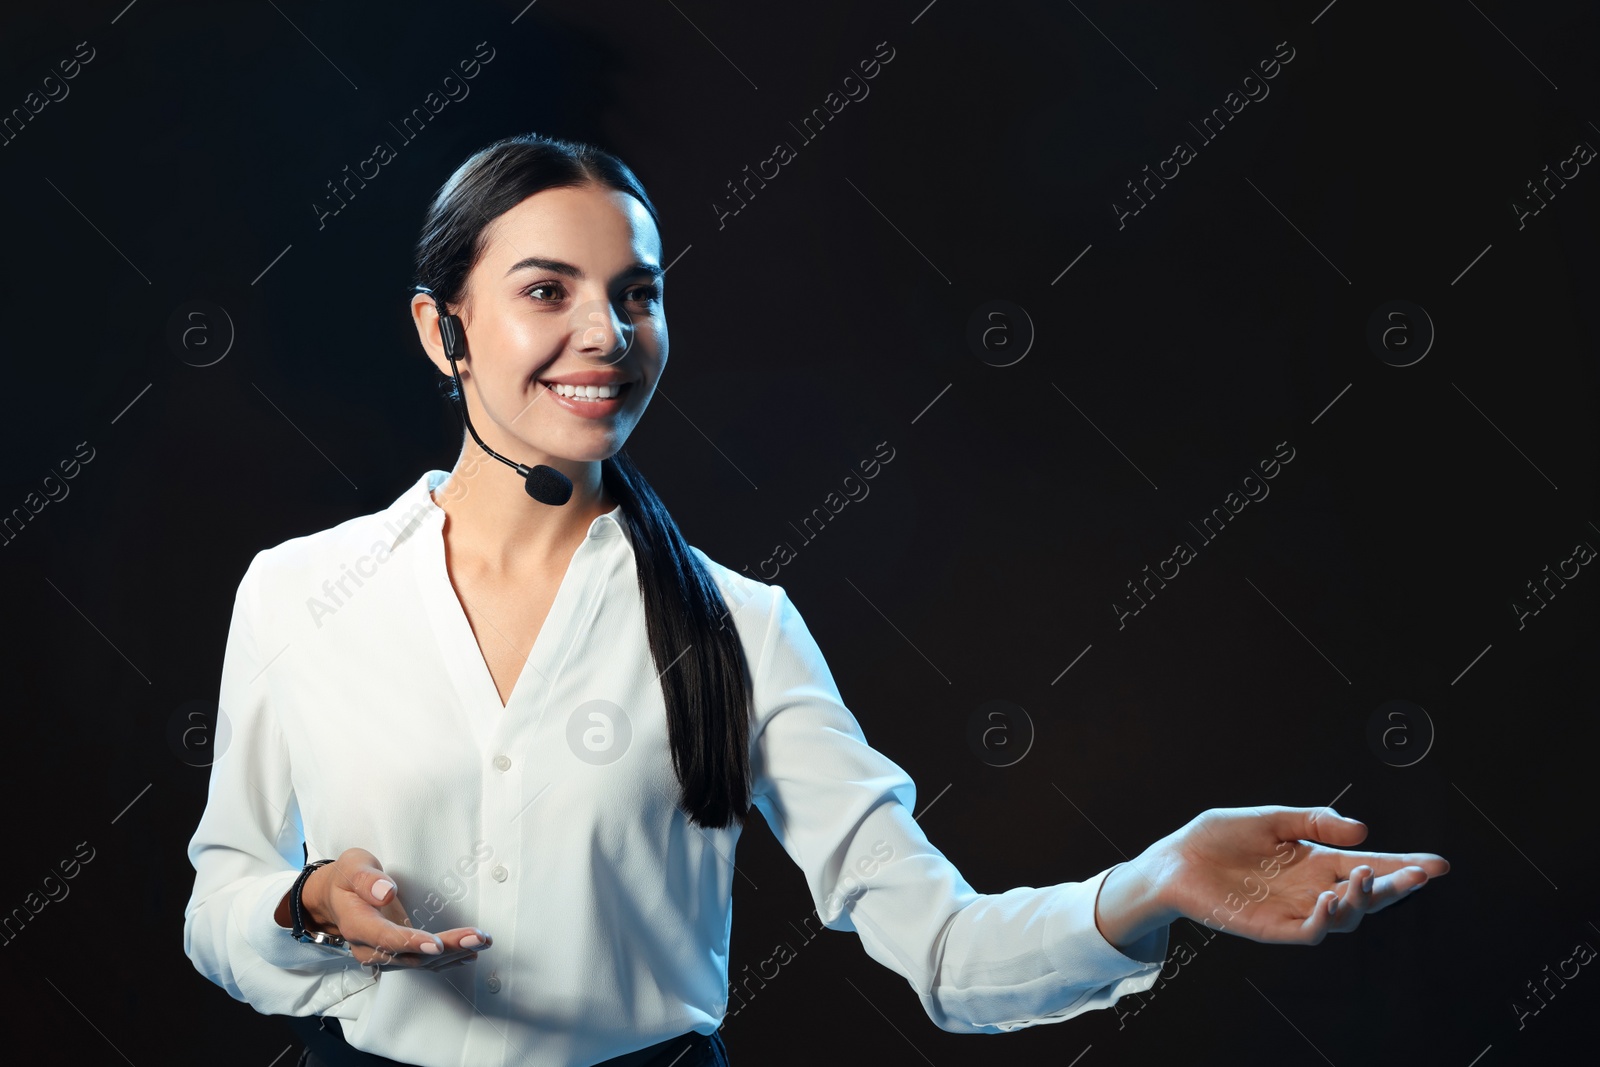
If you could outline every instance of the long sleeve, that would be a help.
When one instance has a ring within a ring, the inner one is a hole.
[[[377,980],[355,960],[316,946],[296,943],[275,920],[276,907],[296,878],[303,862],[301,821],[291,779],[290,754],[267,694],[266,670],[270,665],[257,641],[261,606],[257,589],[262,554],[257,555],[242,578],[235,599],[220,678],[218,756],[212,766],[206,807],[186,852],[197,876],[184,914],[184,951],[199,972],[233,996],[265,1014],[316,1015]]]
[[[1168,927],[1153,932],[1123,953],[1107,942],[1094,922],[1094,901],[1108,869],[1085,881],[979,895],[946,857],[927,840],[914,818],[915,784],[902,768],[868,744],[857,721],[844,704],[820,650],[782,587],[772,586],[774,598],[753,683],[755,700],[754,801],[783,847],[804,873],[821,922],[831,929],[857,932],[869,956],[906,978],[932,1021],[943,1030],[961,1033],[999,1033],[1070,1018],[1154,985],[1168,948]]]

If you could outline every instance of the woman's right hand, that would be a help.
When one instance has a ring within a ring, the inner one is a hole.
[[[401,902],[398,887],[373,854],[362,848],[347,848],[335,861],[316,868],[307,878],[300,897],[308,929],[339,935],[347,941],[356,960],[385,970],[419,966],[433,971],[470,962],[492,942],[486,933],[473,927],[449,929],[436,934],[414,928]]]

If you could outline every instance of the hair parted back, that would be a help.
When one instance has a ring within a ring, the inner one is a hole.
[[[691,549],[668,510],[623,449],[601,462],[605,490],[620,504],[634,552],[650,647],[664,698],[673,763],[679,782],[679,806],[699,826],[717,829],[744,822],[750,806],[749,722],[751,699],[749,670],[735,629],[723,622],[729,611],[706,566]],[[640,201],[660,230],[660,219],[640,180],[619,158],[591,144],[530,133],[505,138],[483,148],[462,163],[437,192],[426,213],[415,249],[415,284],[429,287],[444,309],[457,310],[465,294],[467,278],[485,250],[487,224],[526,199],[545,189],[595,184],[623,192]],[[464,403],[448,376],[441,380],[453,402]]]

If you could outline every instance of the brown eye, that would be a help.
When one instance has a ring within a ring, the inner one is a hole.
[[[535,297],[534,294],[543,291],[560,292],[561,288],[558,284],[552,283],[538,283],[524,290],[524,295],[529,297],[537,302],[553,302],[551,300]]]

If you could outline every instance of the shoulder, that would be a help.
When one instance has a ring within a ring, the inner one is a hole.
[[[690,549],[705,566],[722,595],[728,609],[723,621],[732,620],[747,643],[762,659],[769,653],[774,642],[780,645],[798,642],[809,645],[811,637],[802,616],[784,586],[761,581],[722,565],[693,545]]]
[[[690,550],[706,569],[728,606],[729,612],[738,617],[742,626],[756,619],[767,620],[775,606],[787,596],[782,586],[763,582],[728,567],[713,559],[700,549],[691,545]]]
[[[257,596],[271,601],[285,595],[297,603],[307,595],[304,590],[320,588],[325,582],[336,581],[349,570],[369,577],[374,567],[387,561],[417,527],[429,509],[429,504],[413,501],[408,509],[399,501],[379,510],[345,519],[331,527],[292,537],[258,551],[252,559],[241,584],[254,584]]]
[[[777,707],[786,699],[775,695],[798,688],[810,692],[838,695],[826,658],[797,606],[784,586],[761,581],[717,563],[697,548],[691,547],[717,585],[727,606],[722,622],[736,628],[749,665],[758,700],[763,707]]]

